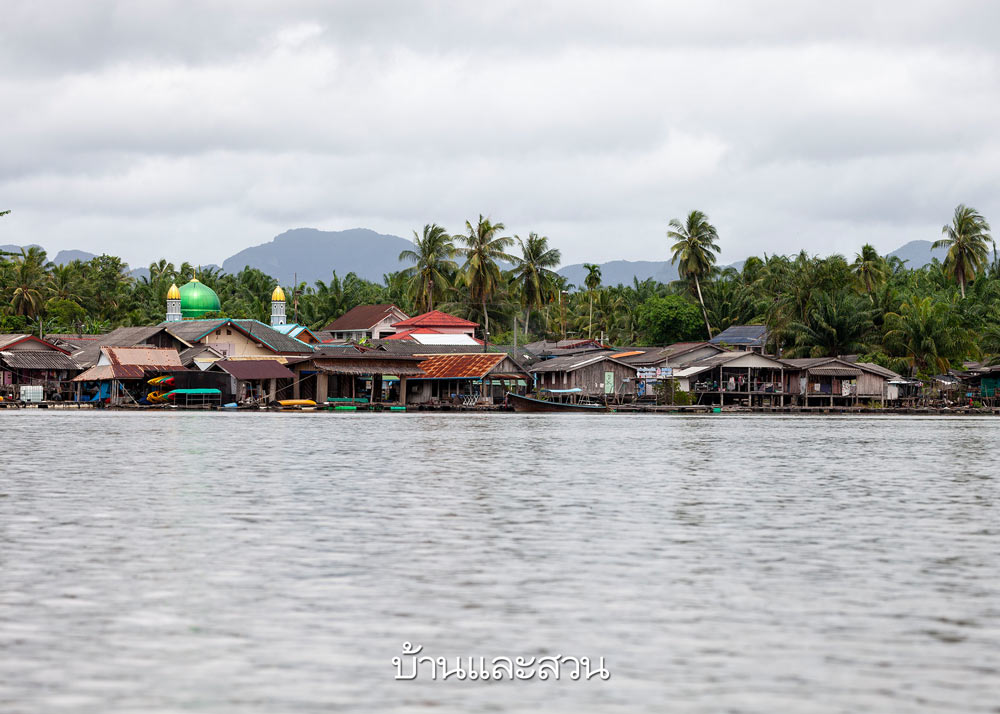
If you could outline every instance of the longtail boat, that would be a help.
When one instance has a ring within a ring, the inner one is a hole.
[[[602,413],[607,412],[607,407],[600,404],[579,404],[563,403],[532,398],[511,393],[506,393],[507,400],[516,412],[550,413],[557,412],[580,413]]]

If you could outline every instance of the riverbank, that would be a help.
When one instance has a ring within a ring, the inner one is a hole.
[[[514,413],[512,407],[501,405],[473,405],[425,404],[402,406],[390,406],[378,404],[295,406],[243,406],[227,408],[211,405],[199,405],[185,406],[168,404],[99,406],[89,403],[51,401],[43,402],[26,402],[0,401],[0,409],[92,410],[122,412],[176,412],[180,411],[257,412],[327,412],[392,413]],[[692,405],[631,405],[612,405],[609,410],[596,412],[600,414],[648,414],[652,415],[711,414],[852,415],[988,416],[1000,416],[1000,407],[896,407],[804,406],[766,407]]]

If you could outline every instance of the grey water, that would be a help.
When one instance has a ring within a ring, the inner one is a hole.
[[[997,461],[1000,420],[985,418],[443,414],[277,414],[52,412],[0,411],[0,712],[90,712],[977,712],[1000,712],[1000,482]],[[404,641],[431,657],[604,657],[611,678],[483,681],[395,679]]]

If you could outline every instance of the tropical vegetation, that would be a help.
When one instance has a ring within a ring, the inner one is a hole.
[[[394,303],[410,314],[437,308],[476,321],[490,334],[490,343],[594,339],[621,346],[701,340],[737,324],[767,324],[770,351],[790,357],[854,354],[902,372],[929,376],[973,359],[1000,362],[1000,273],[988,222],[973,207],[958,206],[936,245],[948,249],[944,260],[917,267],[878,253],[870,243],[862,246],[850,261],[842,255],[820,256],[808,254],[751,256],[741,266],[717,266],[721,237],[705,213],[695,210],[665,226],[664,252],[678,268],[679,278],[671,283],[633,280],[631,284],[605,285],[598,264],[586,264],[582,285],[573,285],[556,271],[562,256],[547,237],[530,232],[526,238],[506,235],[504,224],[481,215],[456,236],[433,222],[414,234],[413,248],[400,254],[400,269],[376,282],[330,270],[330,279],[285,286],[288,318],[317,330],[358,304]],[[55,266],[37,246],[0,255],[0,332],[101,333],[123,325],[155,324],[163,319],[167,289],[196,277],[219,293],[222,316],[268,320],[274,278],[251,267],[233,274],[160,260],[134,272],[118,257],[107,255]]]

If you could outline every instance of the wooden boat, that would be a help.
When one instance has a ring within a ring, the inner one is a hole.
[[[547,401],[511,393],[507,393],[506,397],[509,404],[518,412],[549,413],[555,412],[582,413],[602,413],[607,412],[607,407],[599,404],[575,404]]]

